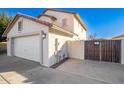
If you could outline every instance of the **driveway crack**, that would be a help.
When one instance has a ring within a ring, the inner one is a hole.
[[[7,80],[6,80],[0,73],[0,77],[8,84],[12,84]]]

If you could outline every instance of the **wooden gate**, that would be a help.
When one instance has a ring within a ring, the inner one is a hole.
[[[95,60],[102,61],[113,62],[120,63],[121,61],[121,40],[88,40],[90,41],[85,41],[85,59]]]

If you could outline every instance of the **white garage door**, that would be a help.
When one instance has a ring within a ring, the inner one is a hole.
[[[19,37],[14,39],[14,55],[18,57],[21,57],[27,59],[36,61],[40,62],[40,35],[37,35],[33,36]]]

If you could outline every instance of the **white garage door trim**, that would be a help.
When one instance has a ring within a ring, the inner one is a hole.
[[[42,49],[41,48],[42,48],[42,38],[41,38],[41,34],[40,33],[39,34],[38,33],[37,34],[35,33],[34,35],[24,35],[24,36],[18,36],[13,38],[14,41],[14,45],[13,45],[14,46],[13,48],[15,48],[16,46],[15,46],[15,40],[21,38],[23,42],[23,38],[28,38],[29,37],[30,38],[30,37],[37,37],[37,39],[39,39],[39,40],[34,40],[32,42],[35,42],[34,46],[35,46],[34,49],[38,48],[36,51],[39,53],[36,55],[36,53],[35,54],[33,54],[34,56],[39,56],[35,58],[35,57],[28,57],[28,56],[25,56],[23,55],[21,56],[21,55],[15,54],[15,51],[17,51],[17,50],[13,49],[13,54],[14,54],[14,56],[22,57],[22,58],[29,59],[29,60],[33,60],[33,61],[40,62],[42,64],[43,62],[42,62],[42,58],[44,58],[42,57],[43,56],[41,51]],[[30,50],[30,47],[29,50],[27,49],[28,51],[31,52],[31,51],[29,51]],[[29,38],[29,43],[31,42]],[[25,45],[22,46],[20,46],[24,48],[23,46]],[[37,44],[37,45],[35,45],[35,44]],[[26,40],[25,43],[26,43]],[[24,52],[24,50],[23,51]],[[37,42],[37,43],[36,43]],[[22,43],[23,44],[23,43]],[[38,46],[37,45],[38,45]],[[37,46],[37,47],[36,46]],[[14,51],[15,50],[15,51]],[[34,50],[33,51],[34,51]],[[23,54],[23,53],[22,54]],[[31,54],[32,54],[32,53]]]

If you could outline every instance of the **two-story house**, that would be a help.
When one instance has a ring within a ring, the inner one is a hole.
[[[69,48],[67,42],[67,41],[72,40],[86,40],[86,28],[80,17],[77,13],[73,12],[62,11],[58,10],[50,9],[46,9],[43,13],[38,16],[37,18],[22,14],[17,14],[14,18],[10,23],[4,33],[3,36],[7,36],[7,55],[10,56],[15,56],[31,60],[38,62],[43,65],[49,67],[59,62],[64,59],[69,57],[68,48]]]

